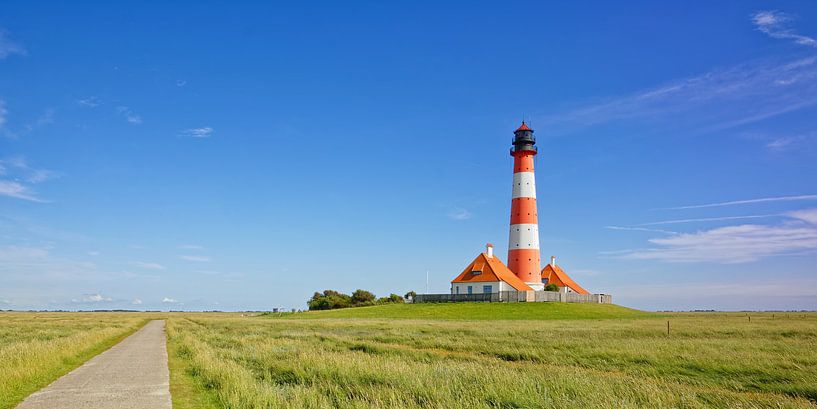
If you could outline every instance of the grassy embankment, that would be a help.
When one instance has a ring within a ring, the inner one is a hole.
[[[341,319],[353,318],[358,319],[413,319],[452,320],[565,320],[588,319],[631,318],[657,316],[654,314],[610,304],[540,303],[426,303],[424,304],[396,304],[299,313],[295,314],[287,313],[281,314],[281,318],[310,319],[336,318]]]
[[[114,313],[18,313],[0,312],[0,409],[12,408],[30,394],[38,390],[77,367],[92,357],[113,346],[147,322],[145,315]]]
[[[194,378],[203,395],[229,408],[324,407],[470,408],[475,407],[745,407],[815,407],[817,391],[817,314],[752,314],[751,323],[744,314],[666,314],[657,316],[616,307],[584,304],[531,303],[527,304],[469,304],[399,305],[291,315],[286,318],[196,315],[169,319],[168,334],[188,377]],[[666,334],[666,320],[671,321],[671,335]]]

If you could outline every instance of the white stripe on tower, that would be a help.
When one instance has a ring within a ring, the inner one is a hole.
[[[526,249],[539,249],[539,243],[538,224],[515,224],[510,226],[510,231],[509,250]]]
[[[513,188],[512,197],[513,199],[522,197],[526,197],[536,199],[535,176],[533,172],[518,172],[513,174]]]

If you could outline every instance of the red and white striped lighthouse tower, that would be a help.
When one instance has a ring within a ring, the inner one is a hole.
[[[521,125],[514,133],[513,147],[509,150],[514,159],[514,167],[508,255],[508,267],[513,272],[524,282],[535,290],[542,290],[543,286],[541,278],[539,240],[534,169],[534,157],[537,153],[532,129],[523,121]]]

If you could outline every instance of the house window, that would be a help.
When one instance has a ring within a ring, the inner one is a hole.
[[[484,285],[483,288],[483,293],[492,293],[492,285]]]
[[[467,288],[467,292],[469,295],[473,293],[473,288],[472,286],[468,286]]]
[[[459,294],[459,290],[460,290],[459,286],[455,286],[456,294]]]

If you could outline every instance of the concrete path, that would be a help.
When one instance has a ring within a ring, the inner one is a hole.
[[[20,404],[16,409],[172,409],[171,396],[169,390],[169,376],[164,321],[152,321],[132,335],[103,353],[93,358],[80,367],[62,377],[43,389],[31,395]]]

